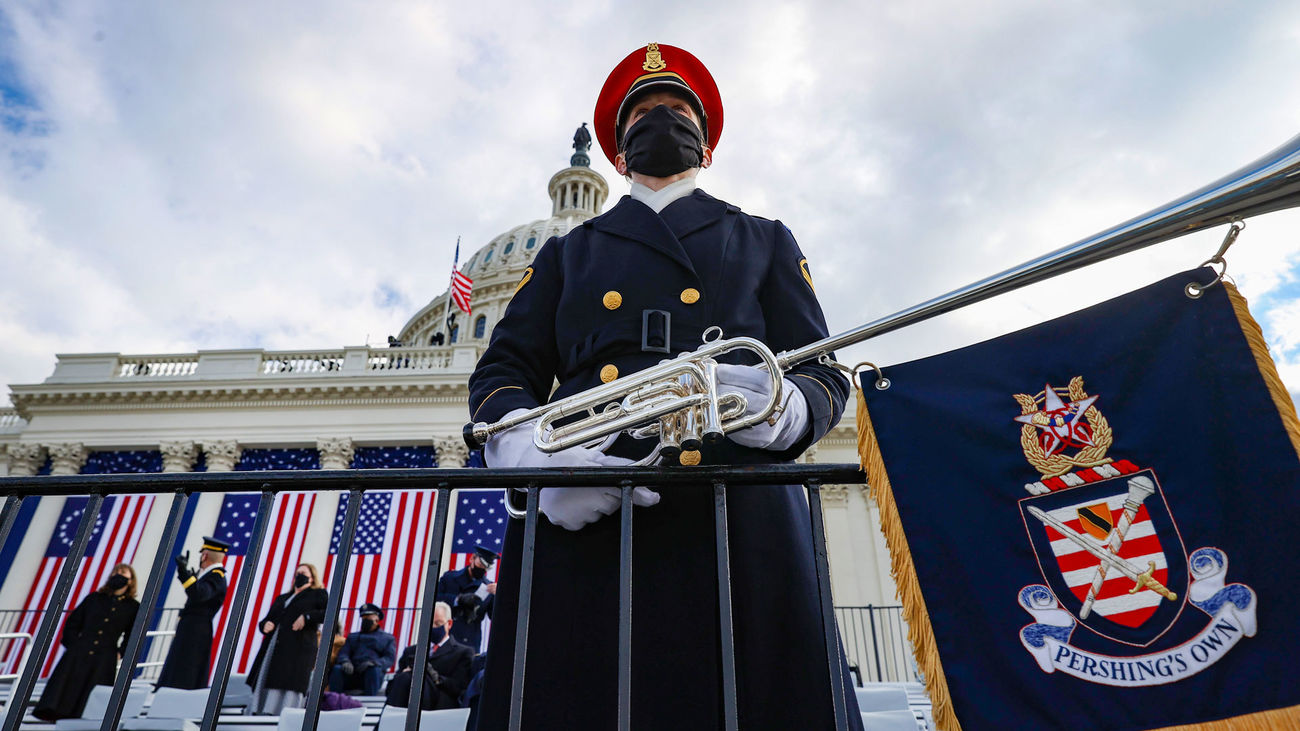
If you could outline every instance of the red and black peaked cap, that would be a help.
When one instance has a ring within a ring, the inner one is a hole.
[[[635,97],[652,89],[680,91],[695,107],[704,125],[705,143],[715,149],[723,127],[723,109],[717,85],[708,70],[695,56],[684,50],[667,44],[650,43],[628,55],[610,73],[599,94],[594,113],[594,124],[597,138],[608,159],[613,165],[621,140],[623,116]]]

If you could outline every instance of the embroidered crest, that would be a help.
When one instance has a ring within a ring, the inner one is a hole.
[[[1081,376],[1075,376],[1066,389],[1054,388],[1049,384],[1038,395],[1014,394],[1023,412],[1013,420],[1023,424],[1021,431],[1021,445],[1027,460],[1045,477],[1057,476],[1081,467],[1093,467],[1111,462],[1105,455],[1114,440],[1109,424],[1095,404],[1099,397],[1087,395]]]
[[[649,43],[646,48],[646,57],[643,65],[643,69],[648,72],[654,72],[661,71],[667,68],[667,64],[663,59],[657,43]]]
[[[1029,495],[1019,500],[1020,513],[1045,584],[1026,585],[1018,594],[1019,605],[1036,620],[1019,631],[1022,643],[1045,673],[1060,671],[1089,682],[1119,686],[1142,686],[1177,682],[1217,663],[1241,638],[1255,635],[1255,592],[1243,584],[1224,585],[1228,556],[1218,548],[1204,547],[1189,554],[1154,469],[1140,467],[1125,459],[1114,461],[1103,456],[1114,440],[1110,427],[1095,406],[1099,398],[1084,392],[1082,377],[1075,376],[1068,389],[1045,388],[1038,396],[1015,395],[1024,412],[1014,420],[1023,424],[1020,444],[1031,464],[1042,473],[1043,480],[1024,485]],[[1189,607],[1210,617],[1201,630],[1178,646],[1146,654],[1124,654],[1126,648],[1146,648],[1166,634]],[[1096,652],[1096,637],[1083,647],[1070,642],[1079,624],[1115,647],[1115,654]],[[1071,465],[1085,466],[1070,473]]]

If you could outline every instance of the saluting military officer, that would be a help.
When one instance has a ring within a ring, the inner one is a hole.
[[[208,672],[213,636],[213,619],[222,606],[228,588],[223,562],[230,548],[230,543],[205,535],[199,557],[198,571],[189,566],[189,551],[175,558],[177,576],[187,595],[186,602],[180,612],[171,645],[157,683],[157,687],[172,687],[186,689],[195,689],[208,687]]]
[[[710,166],[723,126],[723,109],[715,81],[691,53],[665,44],[649,44],[626,57],[610,74],[595,105],[595,136],[619,173],[631,178],[631,190],[611,210],[546,243],[524,275],[469,384],[472,420],[490,422],[629,374],[698,346],[705,329],[718,325],[727,336],[754,336],[776,351],[797,347],[827,336],[805,257],[783,223],[749,215],[697,187],[697,174]],[[727,492],[740,725],[746,729],[828,728],[833,714],[805,499],[799,487],[753,487]],[[539,503],[548,520],[538,524],[523,711],[525,728],[609,728],[616,719],[619,521],[600,519],[620,509],[618,489],[542,489]],[[723,723],[712,496],[706,485],[657,493],[641,487],[635,492],[632,717],[636,728],[717,728]],[[683,464],[777,463],[794,459],[839,421],[848,391],[847,380],[829,367],[809,361],[785,374],[783,408],[774,422],[731,433],[723,444],[680,455]],[[511,520],[505,541],[478,729],[500,729],[508,724],[523,521]],[[529,423],[494,437],[484,448],[488,467],[621,465],[649,453],[652,441],[621,436],[603,452],[578,447],[547,456],[534,447]],[[755,410],[771,395],[767,377],[737,353],[718,373],[722,390],[744,393]],[[857,728],[856,704],[849,692],[850,717]]]
[[[436,600],[445,602],[452,607],[453,626],[450,633],[457,641],[471,648],[475,655],[479,654],[482,637],[482,619],[491,617],[497,583],[487,581],[487,572],[499,557],[498,553],[481,545],[476,545],[466,566],[460,569],[447,571],[439,579],[436,588]]]

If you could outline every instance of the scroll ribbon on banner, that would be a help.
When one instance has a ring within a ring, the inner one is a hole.
[[[869,373],[859,396],[858,425],[861,456],[882,520],[914,648],[935,707],[937,725],[946,731],[1007,728],[1204,729],[1300,728],[1300,685],[1292,680],[1300,648],[1295,587],[1300,586],[1300,543],[1292,537],[1300,518],[1300,421],[1241,295],[1226,281],[1190,299],[1184,285],[1210,282],[1215,273],[1204,269],[1181,274],[1076,313],[960,350],[885,368],[891,387],[880,391]]]

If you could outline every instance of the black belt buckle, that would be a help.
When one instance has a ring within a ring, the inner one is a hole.
[[[653,352],[669,354],[671,346],[671,316],[669,312],[661,310],[647,309],[642,311],[642,337],[641,348],[642,352]]]

